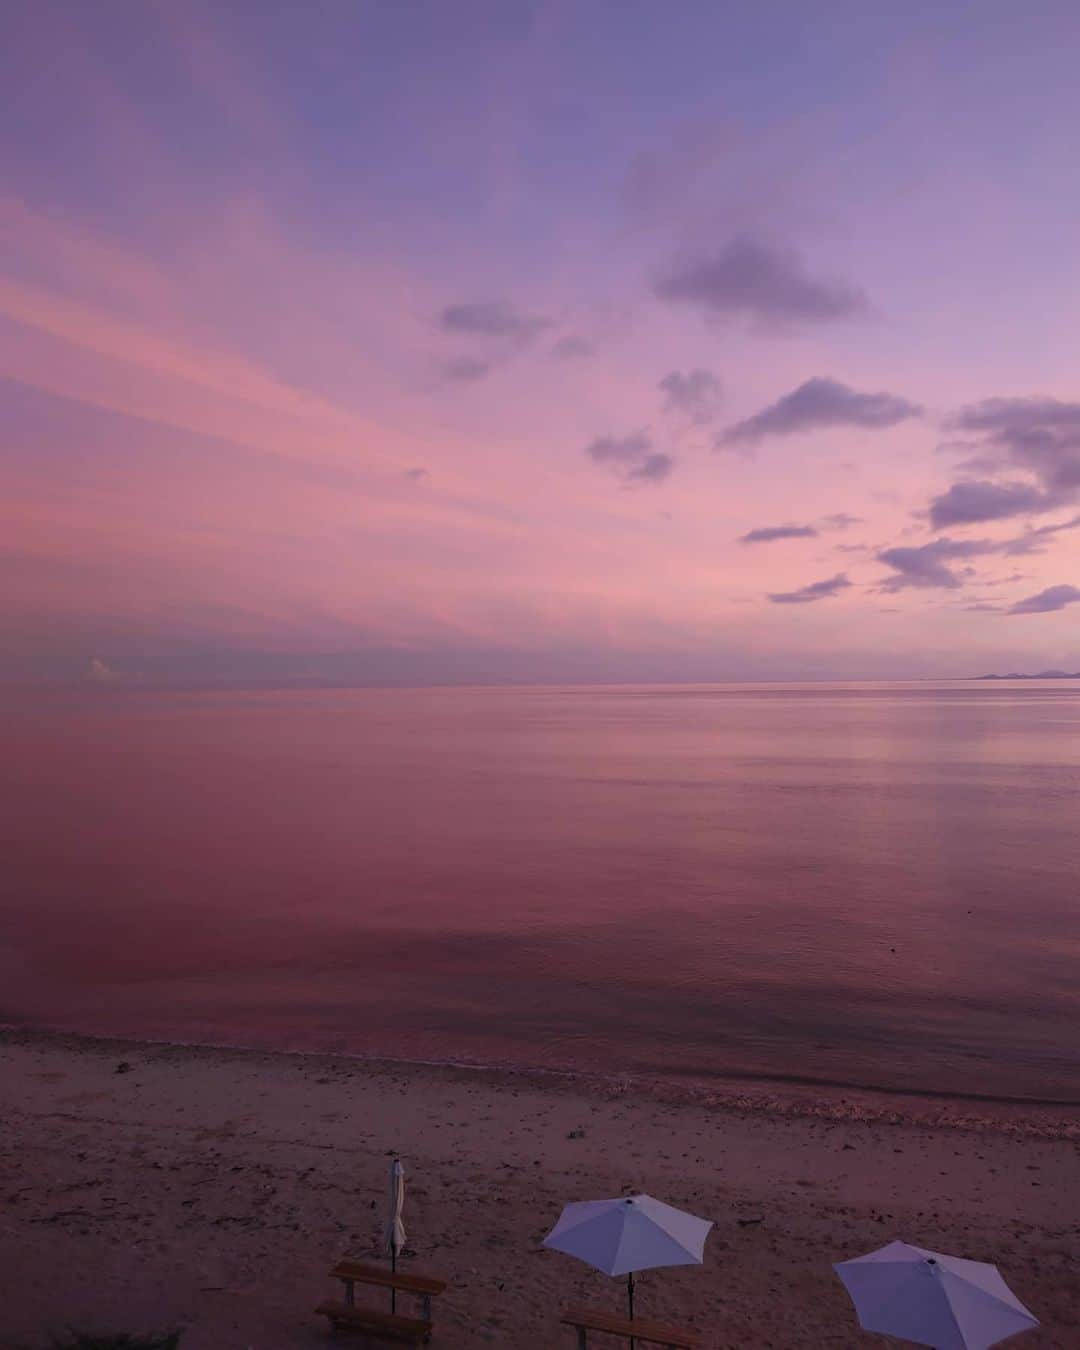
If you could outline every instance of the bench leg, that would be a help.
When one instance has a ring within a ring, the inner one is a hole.
[[[426,1294],[422,1296],[422,1313],[424,1320],[431,1322],[431,1296]]]
[[[578,1350],[587,1350],[587,1334],[584,1328],[578,1327]]]
[[[350,1280],[345,1282],[345,1302],[350,1306],[355,1306],[354,1282]]]

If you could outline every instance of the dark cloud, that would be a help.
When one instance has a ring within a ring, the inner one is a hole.
[[[976,602],[962,607],[969,612],[1001,612],[1001,606],[996,605],[988,602]]]
[[[686,372],[672,371],[658,382],[658,387],[665,395],[664,410],[683,416],[696,425],[702,425],[713,420],[720,395],[721,386],[718,378],[707,370],[699,368]]]
[[[409,468],[403,471],[403,477],[412,481],[420,481],[430,476],[429,471],[425,468],[417,466]]]
[[[978,454],[967,462],[967,472],[977,465],[979,472],[1018,470],[1031,474],[1033,484],[974,480],[958,483],[930,503],[931,519],[943,518],[946,523],[968,523],[1052,510],[1080,499],[1080,403],[1047,398],[992,398],[959,410],[949,421],[950,428],[976,440],[972,443]]]
[[[739,537],[738,542],[745,544],[761,543],[796,538],[813,538],[818,537],[819,531],[813,527],[808,525],[799,526],[790,524],[770,527],[759,527],[751,530]]]
[[[552,357],[562,360],[572,360],[584,358],[593,354],[595,349],[593,344],[583,337],[575,335],[568,335],[559,339],[552,345],[550,353]]]
[[[845,426],[879,430],[920,415],[920,407],[898,396],[883,392],[862,393],[830,378],[814,377],[751,417],[729,427],[717,438],[716,447],[755,444],[769,435],[786,435],[819,428]]]
[[[844,530],[863,523],[863,518],[841,512],[828,515],[822,520],[822,527],[831,530]]]
[[[796,252],[778,249],[747,238],[737,238],[716,252],[685,257],[656,283],[655,290],[660,299],[697,306],[709,316],[742,316],[774,328],[793,322],[826,321],[849,317],[865,312],[869,306],[861,291],[844,283],[810,277]]]
[[[836,595],[841,591],[853,586],[846,575],[842,573],[830,578],[809,584],[795,591],[784,593],[769,593],[768,598],[773,604],[799,604],[813,602]]]
[[[440,325],[448,331],[482,337],[530,341],[551,326],[551,321],[541,316],[525,313],[506,302],[459,303],[445,307],[440,314]]]
[[[954,541],[948,538],[941,538],[920,546],[896,547],[883,550],[876,555],[878,561],[893,569],[894,575],[884,581],[880,589],[888,593],[908,588],[935,588],[958,589],[973,570],[968,567],[957,573],[953,564],[975,557],[1002,551],[1002,544],[987,540]]]
[[[993,521],[1048,510],[1055,504],[1044,491],[1032,484],[1019,482],[1005,482],[997,483],[985,480],[963,480],[954,484],[945,492],[932,499],[929,508],[929,520],[935,530],[952,526]]]
[[[1011,615],[1052,612],[1061,610],[1071,604],[1080,602],[1080,588],[1070,585],[1064,584],[1050,587],[1039,593],[1026,598],[1012,605],[1007,612]]]
[[[459,382],[470,382],[482,379],[490,373],[491,367],[490,363],[470,357],[458,357],[445,362],[442,367],[442,374],[446,379]]]
[[[605,436],[594,439],[586,448],[585,453],[596,462],[610,465],[627,482],[659,482],[668,477],[674,467],[675,461],[670,455],[654,451],[651,439],[645,432],[636,432],[623,437]]]

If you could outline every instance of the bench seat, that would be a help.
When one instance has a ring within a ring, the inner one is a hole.
[[[317,1314],[328,1317],[334,1331],[349,1330],[364,1332],[378,1339],[389,1340],[410,1345],[423,1345],[429,1341],[432,1333],[432,1325],[429,1320],[399,1316],[328,1299],[314,1309]]]
[[[438,1296],[446,1290],[446,1281],[430,1277],[393,1271],[377,1265],[343,1259],[330,1270],[330,1276],[348,1283],[354,1282],[430,1296]]]
[[[581,1350],[587,1346],[587,1332],[592,1331],[642,1343],[666,1347],[670,1350],[699,1350],[701,1339],[697,1333],[648,1319],[629,1319],[605,1312],[580,1308],[573,1308],[563,1312],[562,1323],[577,1328]]]

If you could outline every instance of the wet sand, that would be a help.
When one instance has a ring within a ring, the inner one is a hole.
[[[93,1040],[12,1031],[0,1035],[0,1344],[36,1350],[69,1325],[103,1330],[185,1327],[182,1350],[272,1350],[333,1344],[312,1308],[335,1290],[325,1273],[335,1258],[372,1255],[381,1224],[389,1156],[399,1150],[407,1170],[405,1268],[444,1276],[452,1286],[436,1305],[434,1347],[574,1350],[574,1335],[558,1323],[559,1308],[571,1302],[621,1309],[623,1286],[539,1245],[565,1201],[643,1191],[715,1221],[703,1266],[644,1274],[639,1289],[640,1312],[697,1327],[708,1347],[849,1347],[893,1343],[861,1333],[830,1264],[897,1238],[999,1264],[1016,1293],[1044,1321],[1044,1329],[1015,1342],[1039,1350],[1080,1348],[1080,1113],[774,1089],[675,1093],[637,1084],[315,1056]]]

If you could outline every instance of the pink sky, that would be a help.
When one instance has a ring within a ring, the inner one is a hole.
[[[290,7],[118,6],[97,18],[73,2],[26,7],[5,53],[0,278],[1,678],[524,680],[925,676],[1080,665],[1080,387],[1076,372],[1080,16],[1070,4],[1040,6],[1018,29],[1015,6],[991,2],[950,18],[928,4],[888,16],[844,3],[739,6],[687,5],[676,30],[666,7],[626,7],[597,3],[435,5]]]

